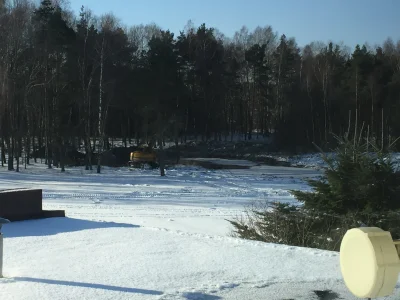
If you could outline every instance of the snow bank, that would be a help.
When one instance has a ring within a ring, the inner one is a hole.
[[[86,221],[71,219],[53,219],[15,223],[6,227],[5,275],[11,278],[0,281],[2,299],[223,299],[264,299],[267,294],[269,299],[281,299],[288,296],[277,287],[290,283],[296,290],[288,294],[297,294],[305,299],[310,299],[312,292],[302,290],[303,285],[324,288],[343,287],[340,283],[337,253],[239,240],[233,238],[158,228],[140,227],[135,224]]]

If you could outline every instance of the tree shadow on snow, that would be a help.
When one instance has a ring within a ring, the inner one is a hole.
[[[16,281],[20,281],[38,283],[48,284],[55,285],[63,285],[67,286],[80,287],[106,290],[123,292],[130,293],[144,294],[151,295],[162,295],[164,292],[154,290],[150,290],[134,288],[105,285],[101,284],[89,283],[76,282],[72,281],[56,280],[37,278],[25,277],[15,277],[14,280]]]
[[[120,227],[127,228],[137,228],[141,227],[137,225],[120,223],[95,221],[69,218],[65,217],[66,218],[52,218],[36,220],[13,222],[3,227],[4,238],[35,236],[42,236],[55,235],[59,233],[73,232],[91,229],[112,228],[116,228]]]

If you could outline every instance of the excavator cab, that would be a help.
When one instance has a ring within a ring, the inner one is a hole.
[[[141,145],[138,150],[130,153],[130,158],[129,165],[133,167],[139,168],[143,168],[146,164],[153,168],[157,167],[157,157],[156,153],[152,148],[151,146],[147,145]]]

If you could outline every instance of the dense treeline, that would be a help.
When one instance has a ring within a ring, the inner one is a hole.
[[[45,148],[49,166],[61,163],[68,147],[83,143],[89,162],[94,154],[107,149],[111,136],[137,142],[148,141],[159,142],[167,138],[180,142],[190,136],[204,140],[213,139],[224,140],[240,133],[246,140],[273,134],[279,149],[307,149],[311,144],[328,145],[331,140],[331,132],[340,135],[356,124],[384,144],[394,136],[399,136],[400,98],[400,41],[396,44],[389,39],[382,45],[373,49],[365,45],[356,47],[353,52],[338,44],[312,43],[301,48],[297,46],[295,39],[277,35],[271,27],[257,28],[251,33],[244,26],[231,40],[216,30],[205,25],[195,28],[190,24],[177,36],[154,25],[140,25],[125,29],[112,14],[97,17],[84,7],[76,17],[61,1],[43,0],[38,7],[28,0],[0,1],[0,144],[3,164],[8,150],[8,169],[14,169],[13,160],[24,151],[29,164],[29,150]]]

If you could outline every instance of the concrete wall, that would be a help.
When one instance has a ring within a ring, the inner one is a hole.
[[[0,217],[6,218],[12,221],[22,220],[26,219],[39,218],[43,216],[42,207],[42,189],[15,189],[13,190],[4,190],[0,191]]]

